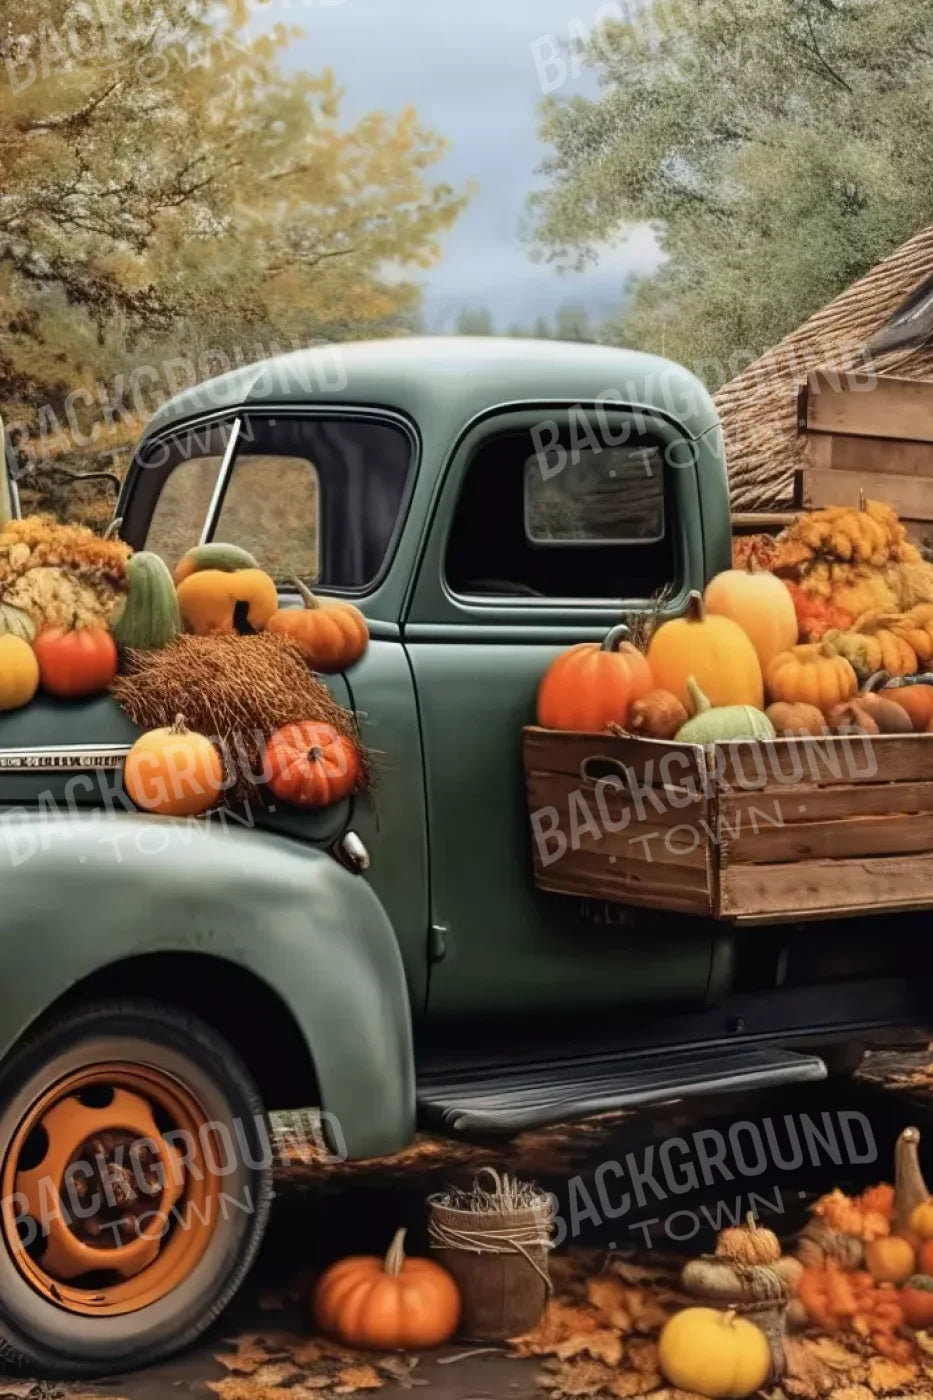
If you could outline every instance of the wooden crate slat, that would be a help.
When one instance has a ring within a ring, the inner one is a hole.
[[[798,912],[803,916],[820,913],[870,911],[877,906],[925,907],[933,904],[933,853],[846,860],[824,860],[768,865],[735,864],[721,870],[718,912],[722,917],[756,917]]]
[[[892,812],[921,813],[933,811],[933,782],[920,781],[891,784],[869,784],[822,787],[807,785],[765,789],[761,791],[722,794],[719,804],[719,827],[735,829],[754,820],[762,827],[854,817],[888,814]]]
[[[862,379],[860,388],[852,388],[853,380],[841,379],[829,372],[815,371],[809,378],[809,389],[806,400],[806,430],[812,432],[907,439],[923,442],[933,441],[933,387],[927,382],[879,376],[872,382]]]
[[[647,862],[611,864],[587,851],[576,861],[571,875],[560,873],[560,861],[536,873],[536,883],[540,889],[603,900],[615,900],[635,906],[707,915],[712,914],[713,904],[709,883],[698,871],[685,869],[673,875],[669,867]]]
[[[843,786],[862,783],[889,783],[910,779],[933,780],[933,746],[926,735],[811,737],[762,743],[746,741],[717,745],[713,767],[715,779],[723,797],[730,791],[743,792],[808,783],[818,786]]]
[[[865,437],[836,433],[811,433],[807,440],[807,454],[812,468],[822,471],[861,473],[867,475],[866,492],[870,497],[883,494],[883,485],[872,480],[878,476],[918,477],[933,483],[933,442],[914,442],[882,437]],[[933,515],[933,502],[929,503]]]
[[[827,469],[814,466],[807,469],[805,476],[805,503],[811,508],[834,505],[857,504],[860,490],[864,490],[869,497],[880,498],[893,507],[903,519],[929,519],[931,515],[931,481],[921,476],[887,474],[882,482],[873,481],[871,476],[864,472]]]
[[[857,857],[931,852],[933,848],[933,814],[893,814],[884,816],[850,816],[835,820],[796,823],[783,826],[762,827],[756,831],[751,825],[731,837],[727,824],[721,823],[721,869],[736,862],[764,865],[777,862],[801,862],[819,859],[842,861]]]
[[[636,738],[623,738],[612,735],[590,735],[548,730],[529,725],[523,732],[525,768],[579,777],[582,760],[603,754],[632,771],[640,784],[659,787],[688,787],[696,791],[705,785],[705,754],[701,746]]]
[[[588,849],[602,850],[610,854],[627,854],[631,859],[645,847],[644,837],[651,835],[670,839],[667,844],[673,853],[678,843],[670,834],[680,828],[707,831],[713,830],[706,799],[684,791],[652,789],[643,800],[636,801],[608,785],[603,788],[599,802],[595,784],[582,782],[567,775],[532,772],[527,775],[528,806],[532,814],[543,809],[550,809],[557,814],[557,827],[568,840],[574,839]],[[542,833],[552,829],[553,822],[541,822]],[[667,858],[673,862],[678,858],[671,853]]]

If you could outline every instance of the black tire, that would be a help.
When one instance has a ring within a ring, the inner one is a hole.
[[[10,1055],[0,1070],[0,1162],[6,1162],[14,1134],[31,1106],[63,1076],[106,1061],[144,1065],[170,1076],[196,1098],[217,1128],[226,1123],[250,1149],[237,1153],[227,1189],[247,1204],[242,1208],[219,1212],[203,1254],[185,1278],[158,1300],[116,1317],[90,1317],[59,1307],[25,1278],[8,1244],[6,1228],[0,1229],[0,1362],[42,1377],[90,1378],[149,1365],[190,1344],[219,1316],[241,1285],[257,1253],[267,1223],[272,1195],[272,1162],[263,1104],[253,1081],[231,1046],[204,1023],[169,1006],[137,1000],[115,1000],[89,1005],[46,1024]]]

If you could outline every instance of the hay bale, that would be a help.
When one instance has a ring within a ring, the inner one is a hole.
[[[182,635],[159,650],[124,649],[120,671],[110,691],[135,723],[147,729],[171,725],[177,715],[182,714],[189,728],[210,737],[220,749],[230,785],[230,796],[238,802],[254,801],[262,796],[265,742],[276,728],[309,719],[330,724],[360,747],[363,761],[361,787],[368,788],[372,774],[369,756],[361,746],[355,715],[337,704],[321,680],[310,672],[300,648],[293,640],[266,632],[251,636],[231,634],[200,636]]]

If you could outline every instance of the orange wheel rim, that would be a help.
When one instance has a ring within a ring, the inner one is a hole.
[[[136,1311],[160,1300],[181,1284],[202,1259],[217,1225],[224,1166],[218,1164],[214,1131],[200,1103],[180,1081],[155,1067],[126,1063],[93,1065],[64,1077],[32,1106],[16,1130],[3,1164],[0,1212],[4,1242],[22,1275],[35,1290],[66,1311],[92,1316],[116,1316]]]

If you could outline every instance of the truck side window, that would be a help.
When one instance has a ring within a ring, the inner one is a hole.
[[[228,468],[220,478],[225,448],[230,442],[235,416],[213,425],[192,428],[146,444],[136,464],[140,471],[133,489],[133,543],[159,553],[171,567],[207,530],[213,540],[233,542],[250,551],[279,584],[298,578],[334,591],[361,592],[374,584],[386,566],[401,523],[414,461],[413,437],[400,423],[374,416],[306,414],[284,411],[240,414],[240,427]]]
[[[468,464],[447,547],[446,572],[448,585],[455,594],[602,599],[647,598],[675,579],[675,558],[669,518],[670,473],[665,472],[662,446],[635,434],[623,445],[608,445],[603,449],[567,447],[563,456],[542,458],[527,432],[515,432],[487,440]]]

